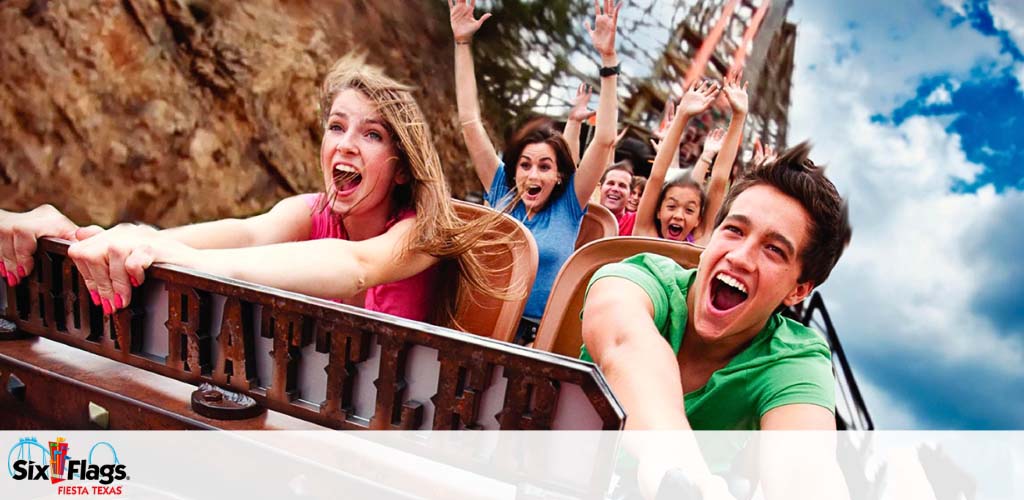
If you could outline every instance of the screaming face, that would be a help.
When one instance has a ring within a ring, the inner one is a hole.
[[[548,201],[553,190],[560,180],[554,150],[551,146],[545,143],[533,143],[524,147],[520,156],[516,167],[515,180],[517,189],[522,195],[522,200],[528,213],[535,213],[542,209]]]
[[[390,210],[390,196],[395,185],[408,182],[408,175],[400,169],[396,147],[391,134],[371,101],[358,91],[347,89],[340,92],[334,99],[322,141],[321,150],[321,166],[326,187],[328,208],[339,215],[382,214],[385,218]]]
[[[793,305],[808,295],[813,287],[810,282],[798,283],[801,270],[799,254],[808,242],[809,215],[798,202],[770,185],[756,185],[741,193],[734,201],[726,218],[715,231],[702,255],[696,278],[687,299],[692,315],[692,327],[700,339],[708,343],[725,338],[734,338],[744,342],[756,336],[772,313],[780,304]]]
[[[672,186],[666,192],[657,216],[661,237],[668,240],[683,241],[700,222],[701,196],[697,189],[692,187]]]

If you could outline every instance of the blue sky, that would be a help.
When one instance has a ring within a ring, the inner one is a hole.
[[[1024,136],[1024,4],[1021,0],[881,2],[828,2],[797,0],[789,16],[799,26],[789,136],[790,144],[809,138],[815,145],[815,161],[829,165],[829,174],[850,201],[854,230],[853,243],[822,290],[879,429],[1024,429],[1024,245],[1024,144],[1019,144]]]

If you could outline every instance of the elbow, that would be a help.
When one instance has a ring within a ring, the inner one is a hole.
[[[608,359],[612,358],[611,353],[625,341],[625,329],[616,325],[616,314],[609,314],[616,309],[615,299],[606,293],[599,293],[588,296],[585,306],[582,319],[582,340],[593,360],[604,369]]]

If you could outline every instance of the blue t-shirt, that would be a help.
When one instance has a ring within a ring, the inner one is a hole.
[[[523,315],[534,319],[542,317],[555,277],[562,266],[575,249],[575,243],[586,208],[581,207],[576,196],[573,176],[569,179],[566,188],[558,198],[551,199],[543,210],[528,220],[525,206],[520,200],[509,214],[530,230],[538,246],[539,259],[537,275]],[[504,163],[500,161],[486,198],[491,207],[501,210],[511,201],[510,190],[505,181]]]

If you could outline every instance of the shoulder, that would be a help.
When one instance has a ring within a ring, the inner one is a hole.
[[[821,334],[793,320],[776,316],[772,321],[774,325],[768,345],[763,372],[757,384],[752,384],[759,389],[761,415],[777,407],[793,404],[812,404],[834,411],[835,401],[835,390],[830,348]]]
[[[831,358],[831,353],[827,341],[821,333],[794,320],[777,314],[772,320],[771,345],[772,351],[784,354],[789,353],[804,353],[824,356],[827,360]]]
[[[628,258],[620,262],[608,264],[598,269],[591,279],[588,287],[598,280],[605,277],[619,277],[635,283],[645,291],[654,305],[654,319],[660,330],[670,316],[670,310],[682,308],[682,315],[685,315],[686,294],[696,270],[687,270],[670,258],[652,253],[643,253]]]

